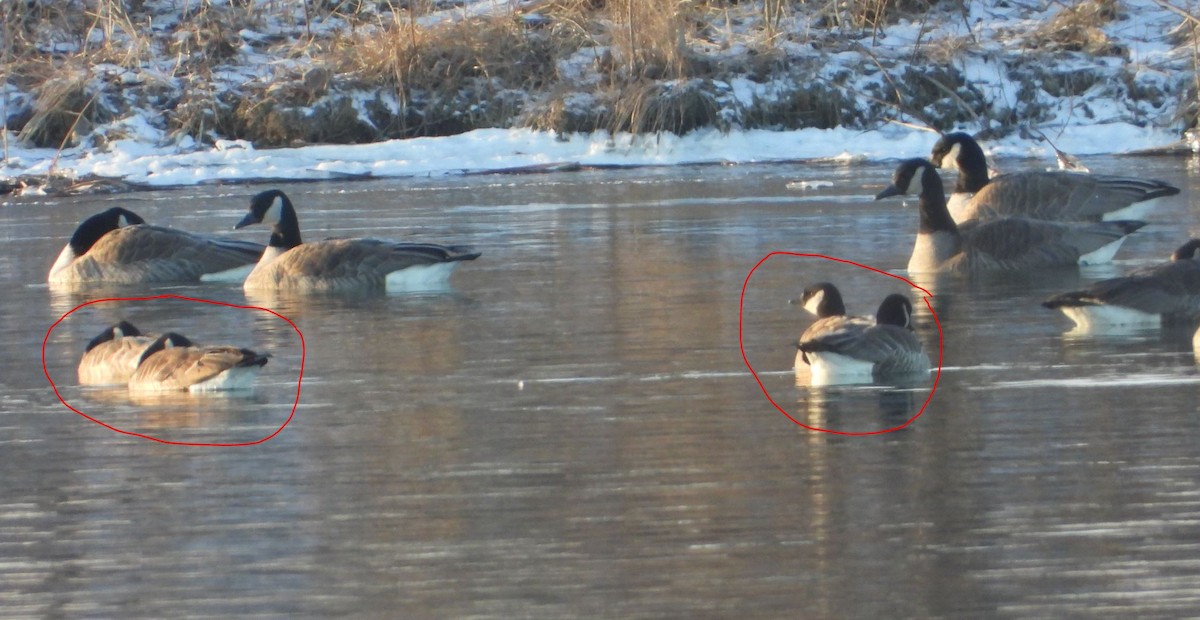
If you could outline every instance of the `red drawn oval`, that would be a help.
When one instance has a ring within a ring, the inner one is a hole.
[[[42,361],[44,373],[61,403],[71,411],[94,423],[117,433],[140,438],[168,445],[209,447],[241,447],[261,444],[277,436],[292,420],[299,403],[306,353],[306,348],[303,334],[289,318],[270,309],[256,306],[239,305],[211,300],[168,294],[150,296],[95,299],[79,305],[66,313],[50,326],[43,341],[42,352]],[[167,440],[150,435],[121,429],[94,418],[74,408],[63,399],[49,373],[46,362],[46,349],[50,336],[56,327],[75,311],[93,304],[117,301],[143,301],[157,299],[175,299],[248,310],[256,310],[269,313],[287,322],[299,336],[301,345],[301,360],[295,400],[288,416],[281,426],[268,435],[255,441],[222,443],[190,442]]]
[[[932,295],[929,291],[900,276],[849,260],[818,254],[776,251],[765,256],[752,267],[744,281],[739,302],[739,315],[738,328],[739,346],[744,362],[755,379],[767,400],[784,416],[798,426],[814,431],[847,436],[863,436],[884,434],[900,430],[910,425],[923,414],[936,391],[941,374],[944,348],[943,335],[939,320],[930,302]],[[743,316],[745,295],[751,278],[756,270],[769,259],[777,255],[810,258],[816,258],[843,263],[871,271],[899,280],[924,293],[923,299],[933,318],[938,331],[939,349],[937,371],[930,392],[919,411],[903,423],[887,429],[857,432],[833,430],[807,425],[797,420],[792,416],[772,398],[758,374],[751,364],[746,354],[743,335]]]

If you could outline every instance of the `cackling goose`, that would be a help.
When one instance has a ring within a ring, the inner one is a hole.
[[[136,368],[138,360],[146,348],[154,341],[155,337],[142,334],[135,326],[126,321],[121,321],[103,331],[88,344],[78,366],[78,377],[80,385],[125,385]]]
[[[891,294],[881,302],[874,320],[864,317],[839,317],[822,318],[805,331],[798,344],[800,353],[797,364],[804,363],[811,365],[811,385],[866,382],[878,379],[920,375],[929,373],[930,363],[922,345],[913,332],[911,324],[912,304],[904,295]]]
[[[1055,221],[1093,221],[1138,219],[1150,212],[1161,198],[1178,194],[1180,189],[1160,181],[1136,178],[1063,171],[1029,171],[1005,174],[990,178],[984,153],[976,141],[967,133],[957,132],[944,135],[933,147],[931,159],[938,167],[953,167],[959,170],[958,180],[948,203],[948,209],[955,222],[961,223],[971,219],[987,219],[1009,216],[1016,216]]]
[[[878,194],[876,200],[918,191],[920,220],[916,242],[907,268],[909,272],[974,272],[1031,269],[1082,264],[1094,264],[1109,261],[1127,235],[1144,226],[1144,222],[1123,220],[1093,223],[1064,223],[1012,217],[989,220],[970,220],[958,226],[948,213],[942,181],[932,163],[925,159],[913,158],[902,162],[895,172],[892,185]]]
[[[1086,331],[1099,330],[1109,326],[1155,327],[1164,324],[1186,324],[1200,321],[1200,239],[1191,239],[1173,253],[1169,262],[1136,270],[1125,276],[1098,281],[1086,289],[1057,295],[1044,302],[1043,306],[1061,311],[1075,322],[1078,329]]]
[[[272,232],[267,249],[244,283],[245,290],[348,291],[371,289],[418,289],[444,285],[452,270],[462,261],[473,260],[481,255],[465,247],[415,243],[404,243],[373,239],[329,239],[308,243],[302,243],[295,210],[287,196],[280,190],[268,190],[253,197],[249,212],[234,228],[240,228],[261,223],[272,225]]]
[[[138,359],[136,369],[129,380],[129,386],[132,390],[201,392],[225,390],[242,390],[251,388],[258,373],[268,360],[268,356],[247,349],[230,346],[196,346],[187,338],[177,333],[169,332],[159,337],[142,352]]]
[[[147,225],[141,217],[126,209],[115,207],[92,216],[81,222],[51,268],[48,280],[53,284],[111,283],[124,284],[197,281],[202,280],[240,280],[259,259],[264,248],[257,244],[190,233],[171,228]]]

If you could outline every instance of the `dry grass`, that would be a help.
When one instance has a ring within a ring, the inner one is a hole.
[[[89,90],[87,73],[79,72],[58,77],[48,81],[37,89],[33,115],[25,124],[18,138],[38,147],[60,148],[68,143],[80,133],[89,132],[92,122],[103,117],[96,102],[98,93]]]
[[[980,93],[952,68],[975,43],[971,37],[929,38],[910,59],[909,73],[895,71],[894,59],[877,60],[865,70],[894,74],[879,89],[859,93],[846,86],[859,75],[818,80],[794,66],[798,59],[785,42],[810,44],[827,50],[874,50],[863,36],[877,34],[900,17],[922,20],[932,7],[953,11],[962,5],[931,0],[734,0],[543,0],[488,17],[457,16],[428,26],[420,17],[453,5],[451,0],[310,0],[300,3],[271,0],[179,0],[174,4],[144,0],[0,0],[0,74],[23,93],[33,93],[37,100],[3,119],[29,143],[55,147],[78,141],[94,123],[137,107],[163,110],[161,124],[177,139],[186,135],[208,143],[219,138],[243,138],[264,146],[453,134],[481,127],[522,125],[563,132],[598,130],[683,133],[699,127],[824,127],[875,122],[898,111],[933,126],[993,119],[1005,123],[1027,122],[1049,112],[1028,106],[991,110],[996,93]],[[1100,27],[1117,17],[1117,0],[1076,1],[1024,37],[1030,49],[1123,55]],[[1063,98],[1078,95],[1097,82],[1097,74],[1067,75],[1021,68],[1028,74],[1014,100],[1031,100],[1043,90]],[[792,89],[732,111],[716,83],[735,75],[766,83],[791,75]],[[264,78],[224,87],[216,78],[241,63],[246,47],[272,58]],[[1181,113],[1195,123],[1200,77],[1178,89]],[[565,60],[586,47],[596,49],[591,66],[579,71]],[[1200,56],[1195,24],[1175,35]],[[816,27],[808,32],[788,32],[793,15]],[[713,52],[742,44],[753,51],[734,57]],[[332,30],[320,27],[331,20],[344,20],[350,27]],[[265,34],[275,24],[283,24],[285,33]],[[101,62],[125,68],[106,73]]]
[[[1118,18],[1118,6],[1116,0],[1078,0],[1074,5],[1066,6],[1051,19],[1034,30],[1026,39],[1027,43],[1031,48],[1049,51],[1058,51],[1081,52],[1095,56],[1125,56],[1128,51],[1112,41],[1100,27]]]
[[[229,5],[214,5],[207,2],[198,2],[184,16],[167,43],[167,51],[184,66],[193,67],[197,65],[208,66],[234,58],[241,44],[239,32],[244,29],[259,29],[262,25],[262,15],[251,5],[234,2]]]
[[[710,84],[703,80],[665,82],[647,81],[630,84],[614,93],[608,107],[609,111],[605,128],[611,133],[626,132],[641,134],[666,132],[684,134],[697,128],[719,126],[720,110]]]
[[[495,126],[494,115],[486,109],[504,108],[504,93],[511,91],[538,91],[557,80],[556,59],[581,45],[581,39],[571,34],[571,28],[537,28],[529,26],[520,15],[511,15],[466,19],[423,28],[415,19],[396,20],[375,31],[360,33],[334,41],[322,58],[324,62],[351,84],[366,88],[381,87],[390,91],[405,112],[397,116],[399,136],[439,134],[454,126],[469,129],[479,124]],[[407,114],[410,107],[419,110],[418,115]],[[456,112],[468,111],[465,117]]]
[[[679,79],[689,77],[691,53],[688,41],[694,34],[702,7],[687,0],[663,0],[656,2],[641,0],[608,0],[601,16],[606,26],[608,42],[613,50],[615,75],[619,81],[636,81],[640,79]]]

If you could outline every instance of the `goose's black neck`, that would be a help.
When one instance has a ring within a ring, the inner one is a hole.
[[[911,328],[911,322],[912,306],[908,299],[901,295],[897,294],[893,294],[885,298],[877,310],[876,319],[876,324],[887,324],[907,328]]]
[[[959,170],[958,178],[954,189],[955,193],[976,193],[989,183],[987,160],[982,149],[975,140],[966,134],[959,134],[951,134],[958,148],[956,163]]]
[[[269,246],[287,249],[295,247],[302,244],[298,220],[293,207],[288,197],[281,192],[277,195],[280,201],[279,220],[274,224],[269,242]]]
[[[945,193],[940,176],[931,164],[922,166],[921,187],[918,204],[920,215],[919,233],[950,232],[957,233],[957,227],[948,210]]]
[[[1195,239],[1191,239],[1176,250],[1171,257],[1172,261],[1189,260],[1198,258],[1198,252],[1200,252],[1200,238]]]

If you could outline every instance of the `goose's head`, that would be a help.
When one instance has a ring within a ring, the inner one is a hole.
[[[129,336],[139,336],[143,334],[133,325],[127,321],[123,320],[107,328],[89,342],[84,352],[89,351],[105,342],[117,340]]]
[[[256,224],[265,224],[273,227],[268,246],[286,249],[296,247],[302,243],[298,223],[294,209],[288,197],[277,188],[259,193],[252,198],[248,214],[233,228],[237,229]]]
[[[906,296],[898,294],[891,294],[882,301],[876,313],[876,323],[881,325],[888,324],[912,330],[911,322],[913,310],[912,304]]]
[[[145,349],[137,361],[138,366],[151,356],[156,353],[163,350],[178,347],[190,347],[195,345],[187,338],[175,332],[167,332],[158,338]]]
[[[832,316],[844,316],[846,312],[843,300],[838,289],[830,282],[820,282],[805,289],[800,299],[792,301],[801,305],[805,310],[814,315],[821,318]]]
[[[129,210],[118,207],[114,207],[89,217],[81,222],[69,241],[69,246],[76,256],[83,256],[100,238],[112,231],[127,226],[145,223],[144,219]]]
[[[256,194],[251,200],[248,214],[233,228],[237,229],[256,224],[266,224],[272,226],[278,225],[293,208],[287,196],[281,190],[273,189]]]
[[[925,195],[927,191],[936,188],[943,191],[940,178],[931,162],[922,158],[913,158],[902,161],[894,173],[892,184],[876,195],[875,199],[879,200],[893,196],[914,194]]]
[[[951,168],[962,170],[970,164],[980,163],[986,168],[986,159],[981,147],[969,134],[962,132],[956,132],[943,135],[933,147],[930,158],[933,164],[940,168]]]

